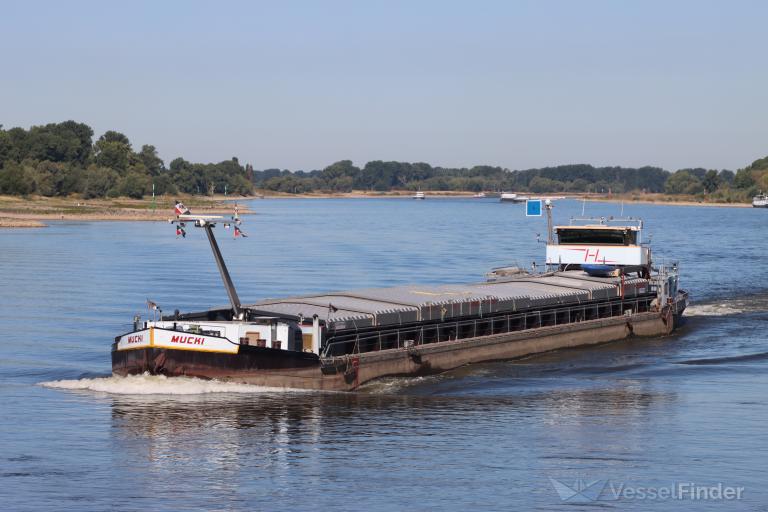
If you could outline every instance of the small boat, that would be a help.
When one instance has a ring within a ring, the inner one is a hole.
[[[521,203],[525,203],[531,197],[527,196],[518,195],[517,193],[502,193],[500,199],[501,202]]]
[[[762,193],[757,194],[759,195],[754,196],[752,202],[752,206],[756,208],[768,208],[768,194]]]
[[[425,193],[419,190],[413,196],[412,195],[413,199],[419,200],[423,200],[426,198]]]
[[[484,192],[480,192],[473,195],[473,198],[486,198],[486,194]]]

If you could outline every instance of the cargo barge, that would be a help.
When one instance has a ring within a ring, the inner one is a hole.
[[[514,268],[495,269],[482,282],[460,285],[428,286],[417,285],[347,291],[241,303],[214,237],[213,228],[224,221],[217,217],[192,215],[186,209],[172,221],[182,226],[189,222],[205,230],[230,300],[230,305],[199,312],[181,313],[149,319],[134,318],[133,331],[116,337],[112,346],[112,370],[117,375],[148,373],[171,376],[192,376],[268,386],[326,390],[354,390],[363,383],[385,376],[433,374],[476,362],[510,359],[565,348],[598,344],[634,336],[659,336],[669,334],[680,323],[689,295],[678,287],[678,265],[653,267],[650,247],[642,242],[642,221],[635,219],[572,219],[568,226],[551,226],[551,204],[547,204],[548,224],[546,271],[538,273]]]

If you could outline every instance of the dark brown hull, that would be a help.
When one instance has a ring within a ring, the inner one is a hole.
[[[609,342],[633,336],[658,336],[670,333],[681,320],[682,309],[675,315],[668,308],[664,313],[652,312],[526,330],[516,332],[434,343],[407,348],[391,349],[322,359],[313,354],[242,345],[238,354],[229,354],[158,348],[150,348],[112,352],[113,372],[118,375],[140,374],[145,373],[172,376],[190,376],[274,387],[346,391],[353,390],[363,383],[385,376],[419,375],[443,372],[470,363],[518,358],[538,353],[561,349]]]
[[[121,375],[148,373],[155,375],[179,376],[183,375],[213,378],[229,377],[233,374],[278,370],[291,370],[320,367],[319,357],[315,354],[245,345],[241,345],[237,354],[232,354],[160,348],[154,347],[134,350],[112,351],[112,363],[113,373]]]

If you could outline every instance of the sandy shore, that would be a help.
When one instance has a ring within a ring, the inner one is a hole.
[[[691,206],[716,207],[749,208],[753,206],[749,203],[736,203],[708,202],[692,200],[668,200],[663,198],[651,198],[619,197],[610,198],[602,197],[588,197],[586,201],[591,201],[617,203],[648,204],[678,206]]]
[[[751,203],[730,203],[702,201],[690,196],[672,196],[661,194],[647,194],[639,196],[634,194],[605,196],[601,194],[567,193],[537,194],[522,192],[517,193],[521,195],[535,198],[556,197],[569,199],[617,203],[656,204],[663,205],[686,206],[731,207],[747,208],[751,207]],[[351,198],[355,199],[362,198],[400,198],[413,196],[414,191],[397,191],[383,192],[355,191],[347,193],[314,193],[298,194],[276,193],[268,191],[262,191],[256,198],[276,199],[297,198],[295,199]],[[474,192],[440,191],[425,191],[426,198],[470,198],[474,197]]]
[[[139,200],[126,198],[87,200],[68,198],[54,198],[38,197],[22,198],[10,196],[0,196],[0,227],[42,227],[46,225],[41,221],[64,220],[109,221],[165,221],[173,217],[174,202],[172,198],[158,198],[153,205],[152,198]],[[194,213],[230,216],[233,212],[236,199],[215,197],[211,198],[193,198],[179,197]],[[246,215],[252,213],[246,206],[238,205],[239,214]]]
[[[4,217],[0,216],[0,228],[32,228],[47,227],[44,223],[37,220],[33,220],[21,218],[9,217]]]
[[[270,191],[264,191],[264,193],[254,197],[254,199],[262,198],[269,199],[288,199],[292,198],[307,199],[318,198],[316,199],[331,198],[347,198],[356,199],[363,198],[378,199],[412,197],[415,193],[412,191],[370,192],[362,191],[356,191],[345,193],[313,193],[297,194],[277,193]],[[430,191],[424,193],[431,198],[440,198],[473,197],[474,193],[470,192],[442,191]]]

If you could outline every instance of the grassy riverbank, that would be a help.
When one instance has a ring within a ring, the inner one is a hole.
[[[720,207],[752,207],[751,202],[728,202],[713,200],[705,197],[695,196],[660,194],[624,194],[608,196],[602,195],[587,196],[586,199],[590,201],[619,202],[643,204],[660,204],[680,206],[697,206]]]
[[[163,221],[173,216],[174,198],[168,197],[159,197],[153,202],[152,198],[138,199],[121,198],[84,200],[75,198],[52,198],[40,196],[21,197],[11,196],[0,196],[0,227],[43,227],[44,221],[57,220],[120,221]],[[233,201],[230,197],[225,201],[223,197],[180,196],[179,198],[195,213],[229,215],[233,213]],[[252,213],[245,207],[240,205],[239,210],[241,214]]]

